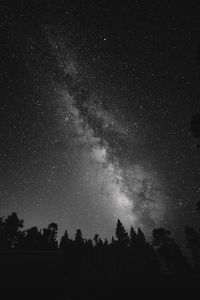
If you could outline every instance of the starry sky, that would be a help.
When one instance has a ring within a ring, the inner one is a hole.
[[[138,1],[122,1],[120,5],[113,1],[42,1],[30,1],[1,2],[3,12],[0,24],[2,35],[1,42],[1,67],[0,74],[2,82],[0,110],[0,212],[3,216],[15,210],[28,227],[36,225],[41,229],[51,222],[57,222],[61,235],[66,227],[72,236],[77,228],[81,228],[84,236],[91,237],[96,233],[109,238],[114,234],[116,221],[118,217],[127,228],[140,226],[147,235],[156,227],[163,226],[173,231],[176,236],[180,237],[186,225],[198,226],[198,216],[195,210],[196,203],[199,199],[200,187],[199,177],[200,169],[199,149],[195,148],[196,142],[190,131],[191,116],[199,109],[199,75],[198,52],[200,41],[199,3],[191,1],[186,4],[174,1]]]

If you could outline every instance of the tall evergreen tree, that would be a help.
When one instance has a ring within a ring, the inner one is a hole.
[[[25,248],[33,250],[38,250],[42,248],[41,241],[42,241],[42,237],[41,230],[40,232],[36,226],[35,226],[31,228],[26,230],[25,234],[24,241]]]
[[[60,242],[59,247],[61,250],[65,250],[69,247],[71,240],[70,241],[69,236],[67,230],[65,230],[64,234],[61,238]]]
[[[97,246],[99,242],[99,235],[97,234],[95,234],[94,239],[95,246]]]
[[[57,240],[57,235],[58,227],[56,223],[50,223],[48,226],[48,228],[44,228],[42,238],[45,250],[46,249],[53,250],[57,249],[58,245]]]
[[[104,244],[104,245],[106,248],[109,244],[108,245],[108,241],[105,237]]]
[[[138,238],[137,234],[132,226],[131,225],[130,234],[130,244],[131,246],[135,246],[137,244]]]
[[[187,261],[182,252],[180,248],[175,242],[173,238],[171,238],[171,232],[163,228],[153,229],[153,239],[152,243],[154,247],[155,245],[157,249],[157,252],[163,260],[164,263],[165,261],[165,266],[169,273],[181,273],[187,269],[188,267]]]
[[[116,235],[118,242],[122,245],[127,245],[127,244],[129,240],[128,234],[120,220],[118,218],[116,229]]]
[[[144,234],[142,230],[139,228],[138,227],[137,235],[137,239],[140,244],[145,244],[146,243],[146,239]]]
[[[77,229],[75,236],[75,243],[79,246],[83,245],[84,243],[84,241],[81,230],[79,229]]]
[[[2,236],[3,242],[5,247],[9,249],[16,248],[18,243],[19,243],[19,238],[21,237],[21,233],[20,229],[23,228],[23,220],[18,218],[17,214],[14,212],[9,215],[1,225],[2,229]]]

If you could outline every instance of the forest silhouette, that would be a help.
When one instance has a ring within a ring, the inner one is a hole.
[[[146,288],[157,289],[182,288],[193,289],[197,287],[200,276],[200,231],[190,227],[185,228],[187,244],[193,260],[192,264],[188,262],[180,247],[171,236],[171,232],[163,228],[154,229],[152,233],[152,241],[147,241],[143,232],[140,228],[136,231],[132,226],[129,233],[118,218],[116,226],[115,235],[109,243],[107,239],[103,240],[97,233],[92,240],[83,238],[80,228],[76,231],[74,239],[70,238],[66,229],[58,244],[57,236],[58,228],[56,223],[49,224],[47,228],[40,230],[35,226],[29,229],[23,230],[24,221],[14,212],[5,218],[0,216],[0,246],[1,286],[9,288],[48,288],[49,291],[57,289],[70,299],[79,298],[96,299],[110,291],[110,298],[116,299],[122,291],[127,294],[133,290]]]

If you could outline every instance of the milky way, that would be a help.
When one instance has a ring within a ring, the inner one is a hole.
[[[153,171],[147,171],[141,164],[129,164],[126,151],[127,147],[123,147],[123,162],[121,162],[118,152],[118,147],[124,142],[129,147],[134,146],[134,142],[137,138],[137,134],[130,134],[130,129],[121,125],[119,121],[115,118],[114,114],[104,108],[101,101],[95,93],[95,90],[91,88],[92,93],[88,89],[86,97],[80,89],[80,81],[81,75],[74,57],[73,60],[67,50],[63,46],[61,56],[59,46],[51,41],[55,53],[65,77],[68,76],[65,84],[60,85],[55,83],[55,94],[54,103],[57,114],[57,119],[61,129],[67,135],[62,138],[62,142],[73,148],[73,153],[66,159],[75,160],[77,171],[74,168],[72,176],[78,176],[78,184],[84,188],[77,197],[83,202],[83,206],[89,203],[84,204],[86,195],[96,208],[97,219],[101,220],[102,214],[106,214],[111,222],[116,221],[119,217],[128,229],[131,226],[141,226],[147,231],[158,225],[162,224],[166,210],[166,206],[165,202],[167,198],[163,185]],[[76,87],[73,92],[69,92],[72,85]],[[98,212],[99,207],[101,207],[102,213]],[[75,152],[79,154],[74,155]]]
[[[199,220],[195,208],[200,191],[199,180],[200,168],[199,151],[190,130],[190,122],[193,114],[199,110],[199,71],[197,59],[199,18],[198,11],[195,6],[185,7],[158,1],[154,3],[141,1],[119,2],[97,5],[95,1],[77,1],[31,2],[21,0],[19,5],[10,5],[8,0],[3,3],[1,29],[2,34],[0,75],[3,80],[0,108],[0,214],[5,216],[15,210],[24,221],[25,227],[37,226],[44,229],[50,222],[58,222],[59,236],[67,229],[71,237],[79,227],[85,237],[93,237],[96,233],[109,238],[114,234],[118,217],[128,230],[132,224],[135,228],[140,227],[149,235],[154,227],[163,226],[173,232],[176,238],[183,237],[184,225],[198,226]]]

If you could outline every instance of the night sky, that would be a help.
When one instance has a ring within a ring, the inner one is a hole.
[[[96,233],[109,238],[114,234],[115,226],[118,217],[128,229],[132,224],[136,229],[139,225],[148,235],[155,227],[163,226],[171,230],[177,237],[181,236],[185,225],[198,226],[198,215],[195,209],[200,193],[200,153],[190,129],[191,116],[199,110],[200,74],[200,66],[198,62],[199,37],[200,29],[198,1],[188,1],[186,5],[181,1],[141,1],[121,1],[121,5],[114,1],[34,1],[1,1],[2,17],[0,23],[2,36],[1,41],[1,75],[0,131],[0,214],[5,216],[15,210],[24,221],[26,227],[37,225],[40,229],[52,222],[57,222],[61,235],[66,227],[72,237],[77,228],[81,228],[84,236],[91,237]]]

